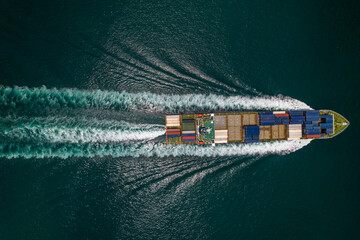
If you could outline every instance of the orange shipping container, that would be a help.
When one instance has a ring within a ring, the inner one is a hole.
[[[320,138],[321,135],[306,135],[307,138]]]
[[[182,137],[182,139],[195,139],[197,137],[193,136],[185,136],[187,137]]]

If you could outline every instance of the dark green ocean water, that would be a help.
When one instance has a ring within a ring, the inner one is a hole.
[[[10,1],[2,0],[0,4],[0,239],[286,239],[360,239],[360,147],[359,143],[360,33],[360,1],[260,1]],[[352,123],[346,131],[334,139],[283,143],[217,146],[213,148],[164,145],[164,113],[289,109],[309,109],[332,109],[344,115]]]

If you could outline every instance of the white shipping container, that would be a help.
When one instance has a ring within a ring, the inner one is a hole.
[[[289,133],[294,132],[302,132],[302,130],[300,129],[296,130],[289,130]]]
[[[215,130],[215,134],[220,133],[226,132],[227,134],[228,130]]]
[[[180,124],[166,124],[166,126],[171,127],[180,127]]]
[[[286,140],[299,140],[301,138],[289,138]]]
[[[223,132],[221,133],[215,133],[215,137],[220,136],[226,136],[229,134],[227,132]]]
[[[195,131],[182,131],[183,134],[195,134]]]
[[[300,124],[292,124],[288,125],[288,128],[291,129],[301,129],[302,127],[302,125]]]
[[[216,135],[215,140],[220,139],[227,139],[228,138],[227,134],[226,136],[217,136]]]
[[[166,116],[167,120],[169,118],[180,118],[180,116],[178,115],[168,115]]]
[[[170,122],[179,122],[180,123],[179,119],[168,119],[165,121]]]

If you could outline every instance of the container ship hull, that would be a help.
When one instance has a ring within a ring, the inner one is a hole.
[[[197,114],[170,115],[166,115],[166,144],[207,144],[244,143],[251,143],[267,141],[286,140],[313,139],[326,139],[331,138],[337,135],[348,127],[350,123],[342,115],[330,110],[298,110],[294,111],[253,112],[221,113]]]

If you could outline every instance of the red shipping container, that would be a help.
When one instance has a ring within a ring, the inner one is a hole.
[[[195,139],[197,137],[193,136],[189,136],[185,137],[182,137],[182,139]]]
[[[275,117],[287,117],[290,115],[286,114],[275,114]]]
[[[166,132],[176,132],[180,132],[180,129],[171,129],[171,131],[170,130],[166,130]]]
[[[205,143],[203,141],[199,141],[198,144],[201,145]]]
[[[197,117],[202,117],[204,115],[202,114],[197,114]]]
[[[178,132],[167,132],[167,135],[180,135],[180,131]]]
[[[179,132],[181,130],[179,129],[168,129],[165,131],[170,132]]]
[[[307,138],[319,138],[322,136],[320,135],[306,135]]]

